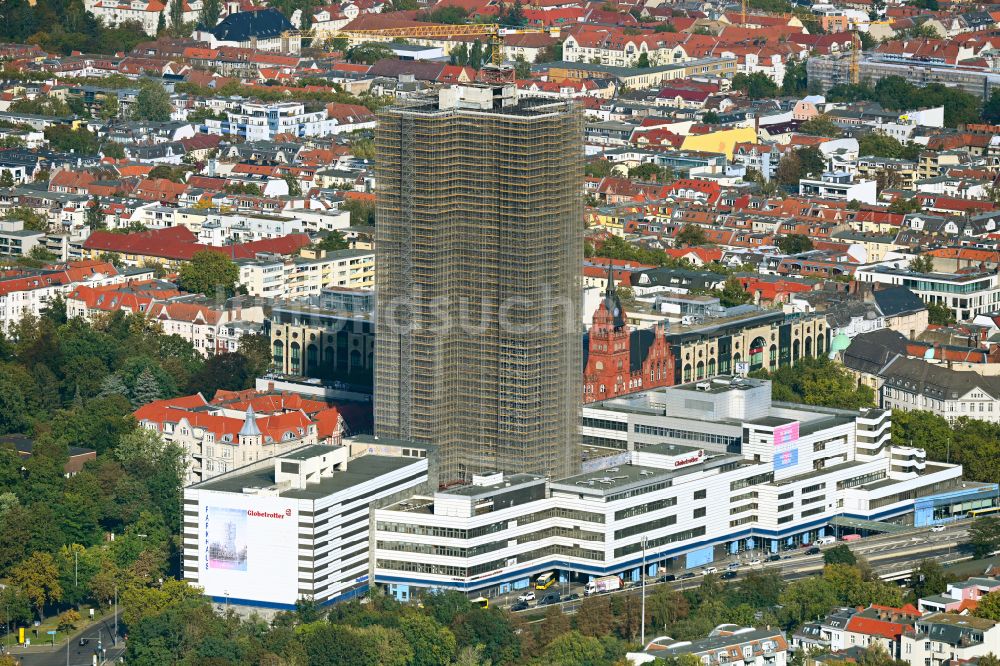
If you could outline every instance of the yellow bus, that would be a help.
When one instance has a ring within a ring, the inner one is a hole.
[[[554,572],[547,572],[540,575],[536,579],[534,586],[536,590],[543,590],[547,589],[556,583],[556,578]]]
[[[487,598],[481,596],[471,600],[471,603],[475,604],[484,609],[489,607],[489,603]]]
[[[1000,512],[1000,506],[995,506],[997,507],[992,507],[974,510],[970,511],[968,515],[973,518],[985,515],[995,514]]]

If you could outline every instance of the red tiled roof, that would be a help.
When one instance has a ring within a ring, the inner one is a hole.
[[[5,279],[0,279],[0,296],[16,292],[29,291],[49,287],[66,285],[81,281],[91,275],[101,274],[112,276],[119,274],[112,263],[95,260],[88,260],[66,264],[60,264],[47,267],[53,272],[24,274],[19,272],[8,272]]]
[[[196,243],[193,233],[185,227],[179,226],[158,230],[154,230],[128,234],[118,234],[106,231],[94,231],[83,244],[85,249],[132,255],[155,257],[174,260],[190,260],[196,252],[209,251],[222,253],[234,259],[241,258],[251,258],[262,252],[288,255],[295,253],[310,242],[308,234],[292,234],[282,237],[220,247],[205,245]]]

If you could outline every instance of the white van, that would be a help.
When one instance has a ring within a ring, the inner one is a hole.
[[[816,540],[815,543],[816,545],[821,546],[832,544],[836,542],[837,538],[833,536],[825,536]]]

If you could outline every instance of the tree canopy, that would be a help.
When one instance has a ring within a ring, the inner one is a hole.
[[[225,297],[232,296],[235,292],[235,286],[239,278],[239,269],[231,258],[220,252],[208,250],[195,253],[190,261],[182,265],[179,272],[178,284],[183,290],[193,293],[199,293],[213,297],[221,294]]]
[[[824,357],[802,357],[791,366],[782,366],[773,372],[761,370],[751,374],[773,381],[773,400],[796,402],[814,405],[850,409],[874,406],[874,392],[869,386],[859,386],[841,366]]]
[[[324,238],[314,245],[320,250],[333,251],[346,249],[351,245],[340,231],[334,230],[325,235]]]
[[[858,139],[859,147],[859,155],[864,156],[882,157],[913,160],[917,159],[922,148],[919,144],[909,143],[903,144],[893,137],[877,132],[871,132],[862,136]]]
[[[735,276],[731,275],[726,280],[720,294],[720,304],[726,307],[731,307],[748,303],[753,299],[752,295],[744,289],[741,282]]]
[[[832,138],[840,136],[841,130],[828,115],[820,114],[803,122],[798,128],[798,132],[807,135]]]
[[[380,60],[394,58],[395,54],[391,47],[387,44],[379,42],[365,42],[349,49],[347,55],[347,59],[351,62],[371,65]]]
[[[940,83],[932,83],[924,87],[919,87],[899,76],[891,76],[879,79],[873,87],[866,83],[856,84],[841,84],[831,87],[826,94],[827,100],[833,102],[845,102],[865,100],[876,101],[890,111],[902,111],[911,109],[915,106],[926,107],[944,106],[945,126],[955,127],[960,124],[978,122],[981,116],[982,104],[979,98],[960,89],[946,86]]]
[[[975,558],[985,557],[1000,549],[1000,520],[996,516],[988,515],[976,519],[969,529],[967,544]],[[1000,602],[1000,594],[994,601]],[[995,607],[1000,607],[1000,603],[996,603]]]
[[[770,77],[761,72],[755,72],[748,75],[743,73],[739,73],[734,76],[732,80],[732,89],[740,91],[747,95],[750,99],[772,98],[777,96],[779,92],[779,87]]]
[[[692,224],[688,224],[683,227],[674,239],[675,246],[680,247],[694,247],[708,244],[708,239],[704,229],[700,226]]]
[[[138,120],[164,122],[170,120],[172,109],[170,97],[163,85],[154,81],[144,80],[140,84],[140,90],[131,111],[131,118]]]
[[[813,249],[813,245],[812,241],[809,237],[799,234],[789,234],[778,239],[777,244],[780,250],[786,254],[796,254],[808,251]]]
[[[929,459],[962,464],[965,478],[975,481],[992,482],[1000,475],[1000,424],[960,416],[951,423],[946,419],[930,412],[917,410],[910,411],[894,410],[892,425],[892,438],[894,442],[925,449]]]

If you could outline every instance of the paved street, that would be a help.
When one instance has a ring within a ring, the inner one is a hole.
[[[11,648],[9,653],[21,661],[22,666],[84,666],[91,666],[94,662],[94,655],[99,639],[106,650],[104,664],[115,663],[125,650],[125,644],[120,639],[117,647],[111,646],[114,629],[114,616],[112,615],[70,637],[68,650],[65,641],[53,647],[45,645],[37,645],[27,649],[21,648]],[[79,646],[80,638],[89,639],[88,645]]]
[[[969,520],[948,526],[944,531],[933,532],[928,528],[918,528],[902,533],[873,536],[848,544],[852,551],[865,557],[880,575],[890,575],[896,572],[908,570],[911,566],[923,559],[935,559],[945,562],[960,558],[957,547],[966,540]],[[763,566],[755,569],[770,571],[778,570],[784,579],[791,581],[815,574],[823,568],[823,555],[806,555],[806,547],[795,550],[781,553],[783,559],[778,562],[765,562]],[[656,577],[651,577],[646,581],[647,594],[658,585],[667,585],[680,591],[701,585],[700,567],[688,571],[696,575],[692,578],[665,583],[656,582]],[[754,557],[761,557],[761,553],[743,553],[739,556],[711,563],[722,573],[729,563],[738,561],[744,563]],[[574,593],[583,597],[583,585],[574,583],[555,586],[551,590],[558,591],[564,597]],[[502,595],[490,601],[502,607],[509,607],[523,590]],[[573,613],[581,601],[562,602],[564,612]],[[639,588],[637,584],[614,593],[636,593]],[[744,565],[739,568],[737,580],[750,569]],[[525,613],[534,611],[538,607],[532,606]],[[677,572],[678,576],[688,572]]]

